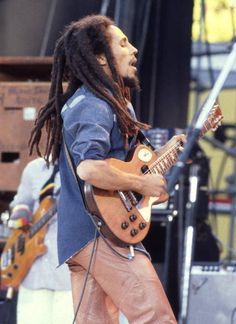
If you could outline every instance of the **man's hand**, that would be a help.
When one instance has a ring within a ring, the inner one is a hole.
[[[178,142],[186,143],[186,135],[182,134],[181,134],[173,136],[164,146],[163,146],[157,150],[156,151],[159,156],[164,154],[165,153]],[[179,149],[181,151],[183,150],[183,146],[180,146]]]
[[[166,190],[166,181],[164,177],[162,175],[158,174],[147,174],[143,176],[142,187],[142,189],[140,191],[141,194],[145,196],[157,197],[158,198],[158,202],[162,202],[166,201],[169,197],[169,196]]]

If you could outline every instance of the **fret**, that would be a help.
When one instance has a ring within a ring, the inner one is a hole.
[[[169,165],[168,162],[167,156],[164,160],[163,158],[163,163],[165,170],[167,170]]]
[[[167,158],[169,166],[173,163],[172,155],[171,154],[167,156]]]
[[[175,158],[172,158],[175,156],[172,154],[168,155],[169,168],[174,162],[175,160]]]
[[[160,160],[158,166],[160,168],[161,172],[161,174],[163,174],[165,170],[164,170],[162,165]]]
[[[157,164],[154,169],[155,169],[156,173],[158,174],[162,171],[158,168]]]
[[[159,171],[155,168],[157,167],[153,167],[151,170],[152,173],[157,174],[158,172]]]
[[[172,161],[173,164],[176,160],[177,156],[177,155],[176,153],[175,155],[173,151],[171,155],[170,156],[170,157]]]

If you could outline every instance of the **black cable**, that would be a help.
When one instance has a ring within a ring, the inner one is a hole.
[[[85,278],[81,294],[79,302],[76,310],[72,324],[76,324],[76,318],[78,314],[79,309],[81,305],[85,290],[91,266],[95,250],[95,248],[97,240],[97,233],[98,231],[96,227],[95,230],[94,241],[92,251],[89,262],[88,269],[87,269]]]
[[[98,224],[92,215],[89,212],[89,215],[96,228],[99,233],[101,237],[107,245],[113,252],[115,254],[123,258],[129,260],[133,258],[131,258],[126,256],[115,250],[108,241],[108,240],[103,234],[101,231],[102,222],[101,220],[101,224]]]
[[[102,238],[107,245],[113,252],[114,253],[119,256],[127,260],[131,260],[132,258],[133,257],[126,256],[122,254],[113,248],[110,243],[109,243],[107,238],[100,232],[100,234]]]

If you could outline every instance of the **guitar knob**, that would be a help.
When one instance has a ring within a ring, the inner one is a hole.
[[[137,216],[134,214],[133,214],[129,216],[130,221],[133,222],[137,219]]]
[[[128,222],[124,222],[121,224],[121,228],[124,230],[128,228],[129,224]]]
[[[138,234],[138,230],[136,229],[132,229],[130,232],[131,236],[133,237]]]
[[[147,224],[143,222],[142,221],[139,225],[140,230],[144,229],[145,228]]]

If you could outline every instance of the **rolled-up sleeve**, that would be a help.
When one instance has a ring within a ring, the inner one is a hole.
[[[82,161],[88,159],[100,160],[106,157],[111,147],[110,138],[110,133],[112,129],[114,121],[114,115],[110,106],[106,102],[94,97],[92,98],[85,99],[72,108],[68,107],[62,115],[63,118],[64,130],[69,139],[69,148],[75,164],[76,166]]]

